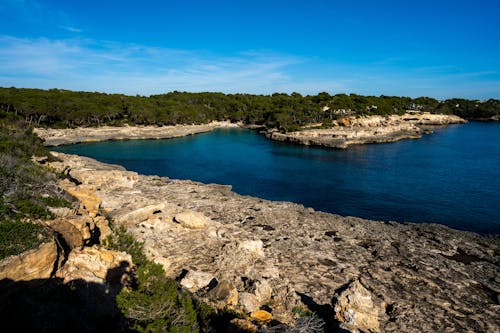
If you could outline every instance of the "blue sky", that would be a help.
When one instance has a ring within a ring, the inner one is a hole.
[[[369,95],[430,96],[442,99],[456,97],[479,99],[500,98],[500,0],[452,1],[445,0],[383,1],[312,0],[302,1],[287,0],[179,1],[68,1],[0,0],[0,86],[64,89],[147,95],[174,91],[213,91],[267,94],[278,92],[313,94],[324,91],[331,93],[355,93]]]

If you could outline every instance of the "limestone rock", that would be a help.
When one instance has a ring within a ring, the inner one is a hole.
[[[238,296],[238,303],[246,312],[251,313],[259,309],[260,308],[260,304],[257,298],[254,294],[246,292],[240,292]]]
[[[74,187],[69,187],[65,190],[78,199],[91,217],[95,217],[98,213],[101,202],[101,199],[97,197],[92,189],[88,189],[81,187],[76,188]]]
[[[259,256],[263,256],[264,255],[263,246],[263,242],[260,240],[244,240],[239,243],[239,247],[242,249],[246,250],[251,253],[255,254]]]
[[[185,288],[192,292],[195,292],[209,285],[214,278],[213,274],[206,272],[190,270],[186,275],[181,281],[180,284]]]
[[[253,312],[250,315],[251,318],[258,321],[265,322],[270,321],[272,318],[272,314],[264,310],[257,310]]]
[[[35,133],[44,140],[44,144],[50,146],[54,146],[84,142],[90,142],[112,140],[143,139],[156,139],[171,138],[211,131],[217,128],[229,128],[238,127],[238,125],[225,121],[215,121],[208,124],[196,125],[155,126],[125,126],[121,127],[109,126],[103,126],[96,128],[88,127],[84,127],[68,129],[47,129],[39,128],[33,129]]]
[[[57,218],[54,220],[47,221],[46,224],[53,230],[61,234],[65,240],[67,244],[71,249],[76,248],[80,248],[89,243],[92,238],[93,232],[94,234],[95,224],[92,219],[87,215],[79,216],[74,215],[70,218]]]
[[[113,251],[95,247],[86,247],[82,249],[75,249],[71,251],[65,264],[56,274],[57,277],[62,278],[65,283],[75,280],[83,280],[87,282],[114,284],[119,283],[121,278],[125,275],[129,273],[133,266],[131,256],[123,252]]]
[[[373,333],[380,332],[379,315],[381,310],[373,303],[371,293],[357,280],[356,280],[350,284],[347,289],[336,295],[336,303],[334,309],[337,319],[347,328],[353,330],[360,330],[363,332],[369,332]]]
[[[94,217],[93,221],[95,224],[96,228],[98,228],[99,232],[99,239],[101,243],[105,241],[107,237],[111,235],[112,233],[108,220],[103,216],[98,216]]]
[[[212,305],[237,309],[238,290],[256,295],[260,304],[269,303],[272,308],[273,319],[286,324],[293,324],[292,308],[314,303],[324,308],[332,307],[332,295],[358,277],[366,290],[373,291],[371,298],[374,308],[379,308],[378,323],[381,332],[440,332],[446,330],[460,332],[471,330],[486,332],[500,332],[498,321],[498,297],[500,269],[500,238],[493,236],[486,237],[433,224],[381,222],[318,212],[290,202],[275,202],[236,194],[225,187],[184,180],[167,180],[161,177],[139,175],[132,188],[112,187],[112,180],[95,189],[102,200],[101,206],[114,220],[117,225],[126,225],[130,233],[139,241],[143,242],[148,258],[163,265],[168,275],[175,278],[188,266],[204,272],[213,272],[219,281],[226,281],[232,288],[219,288],[225,291],[225,301],[211,301]],[[71,169],[71,175],[78,175],[80,183],[95,186],[111,170],[126,178],[129,172],[120,167],[73,155],[58,154],[60,170]],[[172,222],[172,217],[182,211],[196,211],[211,217],[210,224],[199,232]],[[164,205],[160,212],[144,213],[145,220],[139,223],[122,222],[119,218],[141,208]],[[250,250],[241,244],[249,240],[262,240],[263,257]],[[371,124],[352,124],[362,129],[377,130],[377,122],[391,121],[382,117]],[[209,300],[215,294],[213,290],[199,297]],[[335,320],[336,314],[332,308],[330,320]]]
[[[213,289],[209,291],[207,295],[209,299],[215,303],[217,307],[221,308],[228,307],[235,307],[238,303],[238,292],[236,288],[226,281],[222,281]]]
[[[404,139],[417,139],[421,137],[423,133],[428,133],[427,126],[440,126],[452,124],[462,124],[467,122],[465,120],[453,115],[445,115],[425,113],[413,114],[382,116],[375,115],[371,116],[353,117],[342,118],[334,122],[334,127],[326,129],[315,129],[305,128],[298,131],[286,133],[281,133],[276,130],[269,130],[265,133],[268,138],[280,141],[285,141],[305,145],[314,145],[334,148],[345,149],[351,145],[360,144],[398,141]]]
[[[194,229],[204,228],[209,223],[209,219],[202,213],[193,211],[185,211],[183,212],[175,215],[174,220],[179,223],[183,226],[187,228]]]
[[[256,325],[249,321],[244,319],[237,318],[230,320],[230,326],[228,332],[229,333],[257,333],[258,329]]]
[[[261,280],[263,281],[258,281],[256,282],[255,295],[259,303],[265,303],[267,302],[271,299],[272,295],[272,288],[268,280]]]
[[[41,244],[37,249],[30,250],[20,254],[21,255],[7,257],[0,261],[0,279],[10,279],[16,281],[27,281],[37,279],[48,279],[56,266],[56,262],[58,257],[57,244],[53,241]]]

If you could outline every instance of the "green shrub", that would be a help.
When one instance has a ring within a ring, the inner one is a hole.
[[[140,332],[174,332],[179,333],[198,332],[197,315],[192,299],[187,294],[179,292],[176,281],[166,277],[161,265],[149,262],[147,262],[137,269],[137,288],[131,289],[125,289],[120,292],[116,299],[118,305],[125,317],[131,320],[131,328]]]
[[[38,246],[49,239],[49,233],[44,228],[39,225],[27,222],[11,221],[0,222],[0,260],[8,256],[19,254],[30,249],[36,248]]]
[[[144,253],[143,243],[136,241],[132,235],[128,233],[124,226],[120,226],[113,229],[113,234],[108,237],[105,242],[108,248],[114,250],[125,252],[131,255],[133,261],[137,266],[141,266],[147,263],[148,261]]]

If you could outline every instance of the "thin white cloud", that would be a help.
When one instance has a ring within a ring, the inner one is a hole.
[[[271,91],[274,86],[287,84],[291,79],[285,68],[303,61],[297,57],[267,53],[238,54],[232,57],[219,56],[208,53],[134,45],[124,45],[119,43],[102,41],[98,42],[84,39],[52,40],[44,38],[30,39],[0,36],[0,85],[7,86],[23,82],[25,87],[32,82],[42,83],[44,88],[53,87],[60,87],[81,90],[101,90],[111,92],[121,92],[133,94],[150,94],[183,89],[192,91],[257,92]]]
[[[43,88],[60,88],[78,90],[147,95],[177,90],[192,91],[219,91],[227,93],[245,93],[268,94],[279,92],[313,94],[324,91],[332,93],[356,93],[368,95],[401,95],[415,97],[425,95],[442,99],[451,97],[484,98],[500,98],[500,80],[497,71],[487,70],[459,71],[448,65],[404,69],[400,66],[364,64],[337,64],[333,62],[323,63],[317,58],[311,59],[268,51],[246,51],[230,56],[223,56],[204,51],[183,50],[78,38],[59,40],[40,38],[31,39],[0,35],[0,86],[9,86]]]
[[[75,27],[69,26],[64,26],[60,25],[59,28],[67,31],[75,33],[79,33],[83,32],[83,30]]]

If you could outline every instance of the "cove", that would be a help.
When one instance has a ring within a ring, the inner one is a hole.
[[[238,193],[273,200],[296,202],[320,211],[384,221],[440,223],[458,229],[490,234],[500,234],[500,123],[471,122],[465,125],[455,125],[435,130],[435,134],[425,135],[421,140],[408,140],[391,143],[354,146],[345,151],[286,144],[269,140],[254,131],[241,129],[220,129],[212,132],[179,138],[162,140],[112,141],[80,144],[51,148],[56,151],[91,157],[103,162],[117,164],[142,174],[152,174],[180,179],[189,179],[206,183],[229,184]]]

